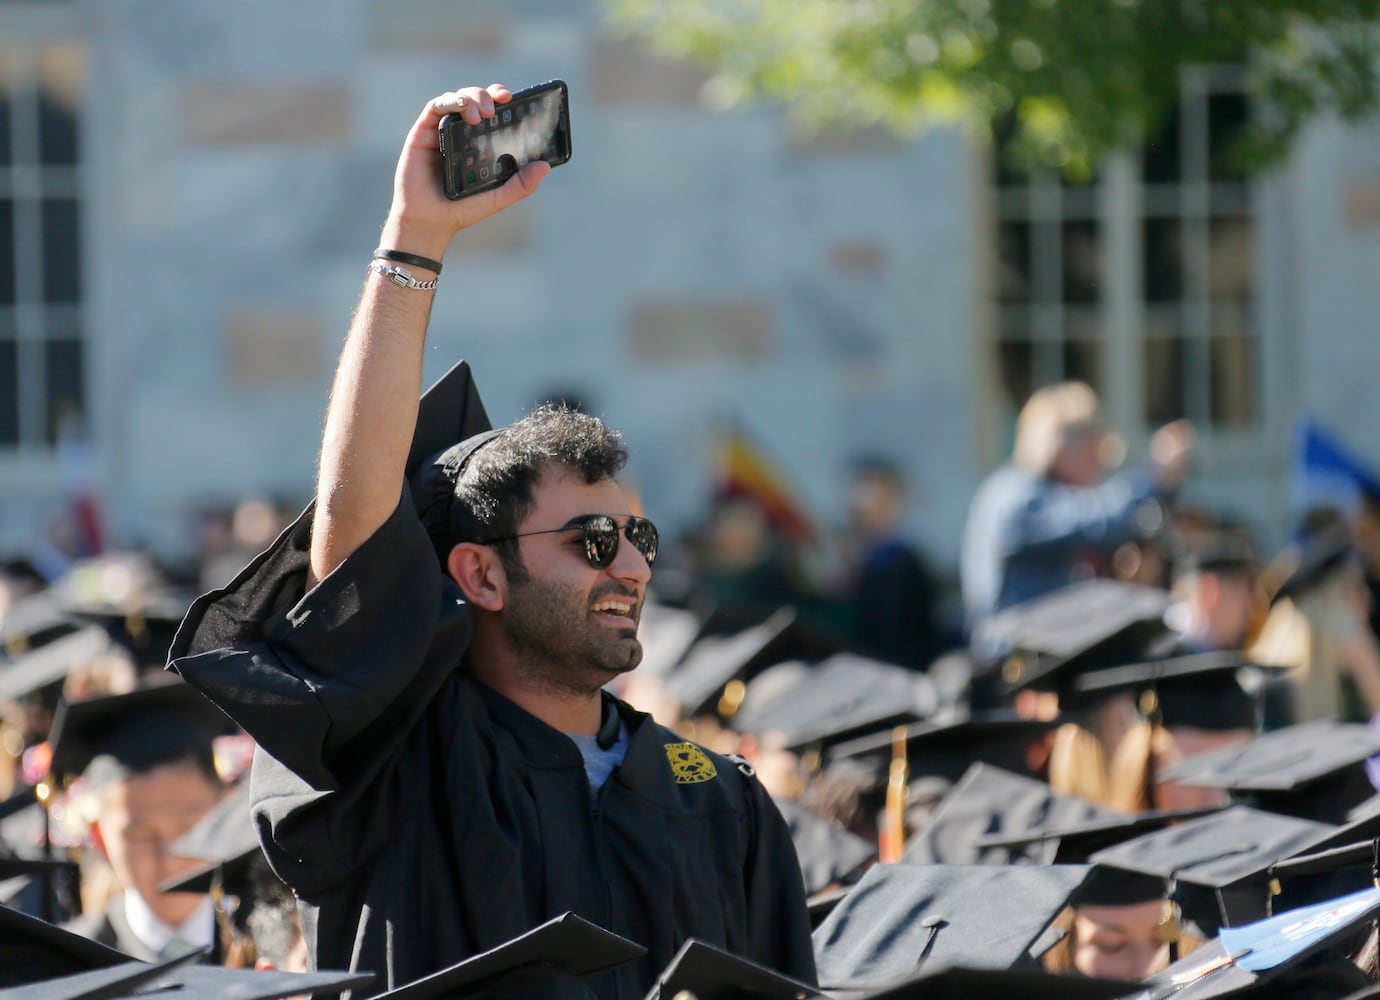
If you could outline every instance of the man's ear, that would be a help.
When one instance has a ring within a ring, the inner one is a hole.
[[[502,611],[506,603],[507,583],[501,560],[495,550],[490,546],[473,543],[461,543],[453,547],[447,559],[447,571],[461,589],[468,601],[477,608],[493,612]]]

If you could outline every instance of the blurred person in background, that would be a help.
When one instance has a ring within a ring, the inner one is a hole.
[[[1266,720],[1272,724],[1330,718],[1348,721],[1370,721],[1380,710],[1380,643],[1371,627],[1371,596],[1353,528],[1346,517],[1336,510],[1316,510],[1306,517],[1299,536],[1262,571],[1262,597],[1269,605],[1247,651],[1259,662],[1292,668],[1286,678],[1288,706],[1273,713],[1286,718]]]
[[[1370,601],[1370,612],[1368,618],[1372,633],[1380,638],[1380,498],[1370,493],[1363,493],[1353,525],[1354,539]]]
[[[262,497],[252,496],[241,499],[232,511],[212,510],[205,512],[200,534],[199,581],[202,591],[225,586],[253,556],[262,551],[287,524],[289,520],[272,502]]]
[[[1053,925],[1067,933],[1040,961],[1047,971],[1059,974],[1137,982],[1167,967],[1171,952],[1163,932],[1168,912],[1168,888],[1163,879],[1095,866],[1087,882],[1081,887]]]
[[[848,632],[858,648],[883,660],[923,668],[942,652],[945,644],[935,620],[935,590],[932,576],[918,549],[903,536],[901,525],[907,491],[900,471],[893,462],[879,456],[865,456],[855,461],[849,488],[849,539],[854,572],[848,594]]]
[[[1055,590],[1075,580],[1109,573],[1108,562],[1116,548],[1136,534],[1138,519],[1160,521],[1164,516],[1162,502],[1183,482],[1194,440],[1193,425],[1181,420],[1162,427],[1152,436],[1148,464],[1105,479],[1116,439],[1109,434],[1096,393],[1083,382],[1065,382],[1037,390],[1022,409],[1017,419],[1015,444],[1011,461],[988,476],[973,498],[963,536],[960,571],[967,628],[988,615]]]
[[[1110,758],[1108,804],[1123,811],[1138,812],[1150,809],[1187,809],[1227,804],[1227,796],[1221,789],[1181,786],[1156,777],[1184,758],[1249,742],[1259,732],[1261,723],[1260,678],[1243,685],[1237,670],[1225,670],[1206,674],[1196,681],[1162,682],[1159,692],[1142,692],[1136,703],[1142,717],[1125,735]],[[1204,653],[1242,650],[1247,640],[1255,599],[1256,547],[1245,528],[1219,522],[1185,541],[1173,565],[1172,604],[1164,617],[1175,633],[1154,651],[1151,660],[1193,656]]]
[[[90,789],[92,841],[107,861],[118,887],[104,908],[86,912],[66,925],[68,929],[144,961],[159,961],[218,945],[214,903],[205,893],[160,893],[158,885],[199,865],[196,860],[175,857],[169,848],[215,806],[224,792],[212,755],[215,727],[208,721],[207,704],[182,684],[165,684],[158,688],[73,703],[60,712],[54,740],[54,773],[80,773]]]
[[[746,619],[764,618],[785,605],[800,607],[808,602],[805,592],[798,586],[791,569],[784,543],[777,535],[766,512],[757,501],[749,497],[730,497],[717,501],[710,513],[700,541],[696,573],[695,596],[710,607],[730,609]]]
[[[1177,653],[1187,653],[1244,648],[1250,628],[1255,604],[1257,568],[1256,548],[1250,534],[1243,529],[1225,524],[1188,543],[1174,562],[1171,594],[1176,601],[1165,617],[1178,634]]]

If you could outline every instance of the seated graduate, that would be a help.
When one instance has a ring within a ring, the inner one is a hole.
[[[1099,978],[1138,981],[1163,970],[1169,963],[1170,950],[1164,932],[1168,902],[1164,879],[1101,867],[1095,868],[1089,878],[1071,900],[1068,914],[1062,915],[1068,934],[1041,961],[1049,971]]]
[[[171,853],[169,847],[217,804],[223,787],[213,764],[212,739],[227,722],[186,684],[173,683],[119,695],[60,705],[54,725],[53,773],[84,776],[97,807],[91,830],[96,846],[108,861],[119,889],[102,911],[85,913],[68,924],[70,930],[148,962],[171,958],[196,950],[218,946],[213,901],[204,893],[161,893],[158,884],[196,865]]]
[[[733,761],[691,744],[603,691],[606,684],[637,666],[643,654],[636,630],[659,540],[651,522],[633,515],[615,478],[627,456],[621,437],[590,415],[547,407],[495,433],[461,368],[418,408],[424,343],[435,282],[416,280],[408,267],[439,275],[445,249],[456,233],[534,192],[550,167],[533,159],[497,189],[454,202],[444,196],[438,165],[438,121],[449,112],[478,127],[513,98],[497,85],[444,94],[426,105],[410,130],[396,172],[394,201],[340,360],[326,421],[315,505],[229,585],[194,604],[171,652],[171,664],[256,738],[253,811],[267,859],[296,893],[313,966],[372,970],[379,990],[395,987],[494,947],[568,911],[646,946],[647,955],[590,983],[599,997],[642,997],[681,944],[692,936],[810,982],[815,974],[800,871],[785,823],[758,781]],[[453,422],[438,432],[431,419],[448,407]]]

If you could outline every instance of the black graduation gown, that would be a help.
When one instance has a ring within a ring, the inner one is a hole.
[[[471,635],[471,614],[455,584],[438,572],[432,548],[405,495],[393,516],[334,572],[304,596],[310,528],[309,511],[228,586],[195,602],[173,646],[171,666],[217,703],[259,742],[252,773],[254,812],[264,850],[277,874],[296,891],[315,967],[375,971],[374,991],[392,988],[502,943],[568,910],[648,947],[647,957],[600,977],[591,984],[600,997],[641,998],[684,940],[694,936],[810,983],[816,978],[801,876],[786,825],[759,782],[725,758],[703,751],[620,702],[619,710],[632,735],[625,761],[604,786],[594,810],[580,754],[573,741],[456,669]]]

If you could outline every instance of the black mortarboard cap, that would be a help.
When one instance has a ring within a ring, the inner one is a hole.
[[[1169,884],[1166,878],[1104,866],[1094,865],[1088,878],[1070,900],[1070,905],[1075,907],[1092,906],[1129,906],[1148,902],[1166,900],[1169,895]]]
[[[1270,878],[1274,911],[1280,912],[1346,895],[1375,885],[1380,878],[1380,839],[1373,838],[1306,853],[1280,861],[1270,867],[1267,873]]]
[[[309,995],[317,999],[336,996],[342,992],[366,986],[375,979],[372,973],[330,972],[292,973],[188,964],[181,959],[158,966],[132,962],[111,968],[33,984],[5,994],[6,1000],[119,1000],[125,998],[168,996],[193,1000],[270,1000]]]
[[[351,972],[327,970],[301,973],[227,968],[201,964],[185,966],[156,979],[137,996],[151,995],[160,996],[166,990],[169,997],[184,997],[188,1000],[273,1000],[301,996],[311,996],[314,1000],[336,996],[347,990],[358,990],[372,983],[376,976],[370,971]]]
[[[424,392],[419,401],[417,422],[405,470],[409,476],[424,462],[432,459],[459,443],[493,428],[477,389],[468,362],[461,360]]]
[[[39,919],[8,907],[0,906],[0,988],[8,988],[95,969],[109,968],[129,961],[129,957],[115,950]]]
[[[874,865],[813,934],[820,984],[825,990],[868,988],[894,983],[929,962],[1006,970],[1025,958],[1035,941],[1068,902],[1090,872],[1086,866],[988,865],[956,866],[900,864]]]
[[[166,974],[197,959],[199,953],[193,952],[159,964],[155,964],[129,959],[117,965],[36,981],[4,992],[5,1000],[106,1000],[143,994],[141,987]]]
[[[553,975],[565,978],[591,976],[614,968],[646,954],[644,947],[601,928],[571,913],[565,913],[497,947],[419,980],[404,985],[381,995],[398,1000],[439,1000],[455,995],[463,996],[503,977],[529,969],[550,970]]]
[[[660,678],[667,676],[682,659],[700,634],[704,624],[700,615],[693,611],[657,601],[651,595],[644,604],[637,632],[643,648],[643,656],[638,667],[639,675]]]
[[[746,695],[746,684],[765,668],[790,660],[817,662],[839,651],[838,643],[800,622],[795,608],[783,607],[763,621],[730,635],[705,634],[695,642],[665,682],[665,693],[679,703],[684,715],[693,716],[716,711],[725,718],[733,717]]]
[[[126,771],[143,771],[164,762],[191,755],[210,755],[213,736],[234,731],[231,721],[194,688],[180,680],[160,683],[128,693],[59,704],[51,732],[52,755],[51,772],[60,776],[82,774],[96,758],[108,759]]]
[[[1347,996],[1370,980],[1350,959],[1358,934],[1373,933],[1373,921],[1380,908],[1380,889],[1370,888],[1349,895],[1283,913],[1246,925],[1222,930],[1220,936],[1164,970],[1145,980],[1136,996],[1151,1000],[1172,997],[1176,1000],[1196,1000],[1224,996],[1316,997]]]
[[[159,886],[159,891],[207,893],[217,884],[225,891],[237,895],[248,893],[251,865],[262,853],[251,811],[250,783],[246,777],[190,829],[170,846],[169,853],[175,856],[205,862],[200,868],[169,880]]]
[[[1259,729],[1260,709],[1256,695],[1242,686],[1238,677],[1245,671],[1261,672],[1268,669],[1253,663],[1238,650],[1221,650],[1179,655],[1086,673],[1072,681],[1076,690],[1086,693],[1112,693],[1126,691],[1135,695],[1143,713],[1165,727],[1187,727],[1218,732],[1241,729],[1254,730]]]
[[[753,962],[696,939],[689,939],[679,950],[648,992],[644,1000],[672,1000],[686,990],[697,1000],[808,1000],[822,996],[817,989]]]
[[[1068,929],[1051,923],[1041,934],[1032,945],[1027,954],[1030,959],[1037,962],[1041,959],[1057,945],[1068,937]],[[1027,964],[1023,962],[1013,968],[1022,969]]]
[[[1270,565],[1269,569],[1277,578],[1270,588],[1270,604],[1287,598],[1296,598],[1326,579],[1349,560],[1357,559],[1354,537],[1348,525],[1337,524],[1303,536],[1287,546]]]
[[[914,670],[851,653],[838,653],[815,665],[794,685],[758,711],[745,711],[733,719],[734,729],[782,735],[786,749],[822,748],[860,736],[930,717],[940,706],[934,683],[924,674]]]
[[[79,865],[63,851],[61,857],[54,857],[48,842],[48,814],[32,790],[25,790],[0,803],[0,903],[52,920],[58,920],[75,911]]]
[[[56,638],[75,630],[78,626],[73,620],[67,603],[59,592],[50,588],[23,597],[6,608],[0,620],[0,653],[5,659],[14,660]]]
[[[440,558],[444,560],[448,551],[451,503],[458,474],[473,453],[496,435],[475,385],[468,362],[460,361],[423,393],[419,402],[417,422],[405,469],[413,504]]]
[[[1019,858],[1040,863],[1052,862],[1057,842],[1046,845],[1033,840],[1027,852],[1012,852],[1005,847],[981,843],[983,838],[1020,836],[1047,825],[1070,826],[1095,819],[1121,819],[1120,814],[1073,796],[1056,794],[1046,783],[982,763],[974,764],[945,798],[927,825],[908,841],[903,860],[913,863],[976,864],[1006,863]]]
[[[166,663],[170,646],[181,622],[196,594],[163,587],[126,604],[88,603],[74,601],[67,608],[75,621],[93,623],[105,629],[113,642],[125,650],[138,667],[162,668]]]
[[[1012,860],[1024,860],[1039,863],[1073,864],[1086,863],[1097,852],[1176,823],[1220,812],[1223,805],[1181,810],[1154,810],[1128,815],[1116,814],[1104,809],[1104,815],[1069,824],[1053,818],[1046,825],[1031,828],[1021,833],[998,833],[976,837],[972,846],[980,851],[999,849],[1010,855]]]
[[[970,1000],[981,997],[999,997],[1005,1000],[1105,1000],[1136,996],[1140,987],[1134,983],[1084,977],[1058,976],[1035,970],[998,970],[950,966],[926,970],[916,977],[863,995],[861,1000]]]
[[[1323,719],[1265,733],[1245,744],[1193,755],[1164,770],[1159,778],[1190,786],[1220,788],[1267,810],[1335,822],[1345,821],[1348,811],[1376,793],[1363,767],[1368,758],[1380,753],[1380,731],[1366,725]]]
[[[730,721],[736,729],[750,731],[756,728],[747,721],[763,713],[811,677],[815,665],[801,660],[787,660],[765,668],[747,682],[745,694],[737,712]]]
[[[50,574],[40,567],[41,561],[28,554],[12,552],[0,557],[0,580],[16,581],[37,588],[45,587],[50,581]]]
[[[74,670],[100,656],[110,648],[110,640],[105,630],[93,625],[67,633],[23,654],[10,663],[0,666],[0,701],[20,699],[63,681]]]
[[[1268,911],[1268,869],[1279,860],[1338,844],[1339,828],[1328,824],[1266,812],[1238,805],[1129,840],[1091,855],[1095,864],[1172,879],[1174,894],[1187,918],[1209,937],[1217,928],[1261,919]]]
[[[913,777],[940,777],[956,782],[974,762],[987,763],[1018,774],[1029,773],[1026,757],[1030,745],[1067,720],[1055,719],[1046,720],[1026,718],[1008,710],[971,714],[948,714],[904,727],[909,774]],[[895,732],[880,732],[835,745],[826,754],[830,762],[848,758],[871,760],[882,771],[887,770],[895,740]]]
[[[815,894],[807,899],[807,909],[812,929],[816,929],[848,894],[851,890],[852,886],[844,886]]]
[[[64,859],[24,858],[17,857],[0,857],[0,882],[16,878],[53,873],[74,871],[78,865],[75,861]]]
[[[1145,649],[1170,633],[1163,617],[1171,602],[1168,594],[1161,589],[1107,579],[1093,579],[1073,584],[1003,611],[976,625],[972,639],[973,650],[999,672],[998,692],[1010,693],[1025,688],[1071,694],[1069,681],[1079,673],[1143,660]]]
[[[850,881],[863,867],[877,856],[877,847],[871,842],[789,800],[781,800],[777,805],[788,826],[802,871],[806,895],[811,896],[829,887]]]
[[[1258,554],[1254,541],[1249,532],[1243,529],[1218,528],[1185,543],[1175,555],[1173,562],[1173,575],[1177,578],[1193,573],[1238,573],[1252,570],[1257,566]]]

